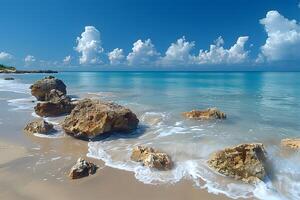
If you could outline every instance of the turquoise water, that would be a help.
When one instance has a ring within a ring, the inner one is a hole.
[[[148,184],[159,184],[174,183],[184,179],[189,179],[195,182],[196,187],[205,188],[210,192],[223,193],[233,198],[242,197],[255,197],[263,199],[300,199],[300,186],[299,182],[300,174],[300,168],[297,164],[300,160],[299,153],[285,150],[280,147],[280,140],[287,137],[299,137],[300,123],[300,73],[291,72],[287,73],[257,73],[253,72],[245,73],[163,72],[63,72],[55,75],[66,83],[69,94],[75,97],[88,97],[114,101],[130,108],[137,114],[140,120],[140,126],[138,130],[130,135],[116,134],[102,141],[90,141],[88,156],[104,160],[109,166],[134,172],[137,179]],[[253,187],[213,173],[206,165],[206,161],[211,153],[224,147],[247,142],[260,142],[265,144],[272,168],[266,182]],[[132,163],[129,158],[132,147],[139,144],[153,146],[169,153],[177,165],[171,172],[157,172]],[[217,107],[228,115],[228,119],[224,121],[203,122],[184,119],[181,115],[182,112],[194,109],[204,109],[208,107]],[[25,75],[12,75],[17,79],[9,87],[6,82],[0,82],[0,91],[12,91],[28,93],[27,86],[44,75],[39,74],[29,74]]]

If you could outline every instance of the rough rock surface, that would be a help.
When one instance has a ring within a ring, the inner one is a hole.
[[[187,118],[200,120],[204,120],[221,119],[226,119],[226,114],[222,112],[216,108],[209,108],[206,110],[193,110],[189,112],[184,112],[183,115]]]
[[[66,117],[62,125],[62,127],[66,133],[75,137],[79,137],[92,138],[96,136],[104,133],[117,132],[127,132],[132,131],[136,129],[139,121],[134,113],[129,109],[119,105],[113,103],[107,102],[102,102],[97,100],[85,99],[78,102],[76,106],[72,111],[70,115]]]
[[[287,139],[289,138],[281,140],[281,145],[284,146],[294,149],[300,149],[300,138],[296,139]]]
[[[266,172],[264,164],[266,159],[265,154],[265,150],[263,144],[257,143],[251,144],[242,144],[231,148],[227,148],[212,155],[212,156],[208,162],[209,166],[216,170],[218,172],[224,175],[232,177],[238,180],[241,180],[248,183],[254,183],[260,180],[263,180],[266,175]]]
[[[75,106],[75,102],[71,102],[70,98],[60,91],[55,89],[54,89],[45,95],[45,98],[49,101],[45,102],[39,102],[34,108],[37,115],[44,117],[52,117],[59,116],[65,114],[69,114]]]
[[[170,156],[165,153],[159,152],[150,147],[149,147],[138,146],[133,149],[131,157],[131,160],[143,163],[143,165],[161,170],[169,170],[172,168],[173,164],[172,160],[171,160]]]
[[[49,133],[53,131],[54,131],[53,126],[52,124],[47,122],[43,120],[37,120],[33,121],[26,125],[26,127],[24,129],[26,132],[31,133],[50,134]]]
[[[37,98],[37,100],[42,101],[48,101],[48,99],[46,99],[46,94],[50,92],[51,90],[55,89],[63,93],[64,94],[66,94],[66,85],[60,80],[52,76],[49,76],[37,81],[30,87],[31,91],[31,94]]]
[[[84,177],[91,175],[95,173],[97,169],[97,167],[96,165],[81,158],[80,157],[77,161],[77,163],[70,169],[69,176],[72,179],[76,179]]]

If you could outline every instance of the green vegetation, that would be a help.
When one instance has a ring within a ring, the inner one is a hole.
[[[16,68],[15,67],[3,65],[4,64],[0,64],[0,70],[14,70],[15,72]]]

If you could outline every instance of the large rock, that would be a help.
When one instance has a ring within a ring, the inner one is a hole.
[[[251,144],[242,144],[231,148],[227,148],[212,155],[212,156],[208,162],[209,166],[216,170],[218,172],[224,175],[249,183],[254,183],[265,178],[266,174],[265,166],[264,165],[266,158],[265,154],[265,150],[263,144],[257,143]]]
[[[205,120],[222,119],[226,119],[226,114],[222,112],[216,108],[209,108],[206,110],[193,110],[189,112],[184,112],[183,115],[187,118],[199,120]]]
[[[81,158],[80,157],[77,161],[77,163],[70,169],[69,176],[72,179],[76,179],[84,177],[91,175],[95,173],[97,169],[97,167],[96,165]]]
[[[70,115],[66,117],[62,125],[62,127],[66,133],[75,137],[79,137],[92,138],[96,136],[104,133],[115,132],[128,132],[132,131],[136,129],[139,121],[134,113],[129,109],[119,105],[113,103],[107,102],[102,102],[97,100],[85,99],[78,102],[76,106],[72,111]]]
[[[70,98],[60,91],[55,89],[52,90],[44,96],[49,101],[45,102],[39,102],[34,108],[37,115],[44,117],[53,117],[62,115],[67,114],[69,114],[75,106],[76,102],[71,102]]]
[[[132,160],[136,162],[140,162],[145,166],[152,167],[150,168],[155,168],[161,170],[169,170],[172,168],[173,164],[172,160],[171,160],[170,156],[165,153],[161,152],[159,152],[150,147],[148,147],[138,146],[134,148],[132,152],[131,159]]]
[[[299,137],[298,139],[287,139],[289,138],[281,140],[281,145],[287,147],[294,149],[300,149],[300,141]]]
[[[26,125],[27,126],[23,129],[27,132],[30,133],[34,134],[32,133],[48,134],[52,132],[53,130],[54,132],[53,126],[52,124],[47,122],[43,120],[36,120],[34,121],[33,121]]]
[[[55,89],[63,93],[64,94],[66,94],[66,85],[60,80],[52,76],[49,76],[37,81],[30,87],[31,91],[31,94],[37,98],[37,100],[42,101],[47,101],[50,99],[46,99],[46,95],[52,90]]]

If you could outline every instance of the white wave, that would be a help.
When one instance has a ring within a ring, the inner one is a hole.
[[[65,136],[63,132],[61,131],[56,131],[56,132],[49,134],[44,134],[34,133],[33,135],[37,137],[44,138],[55,139],[59,138],[63,138]]]
[[[17,80],[13,80],[9,81],[1,79],[0,80],[0,91],[13,92],[17,93],[28,94],[30,93],[30,88],[29,90],[30,84],[26,84],[22,83]]]
[[[11,99],[7,101],[9,106],[12,106],[13,107],[12,110],[26,110],[33,109],[34,105],[33,101],[36,100],[32,97],[27,97],[29,98],[23,98]]]

